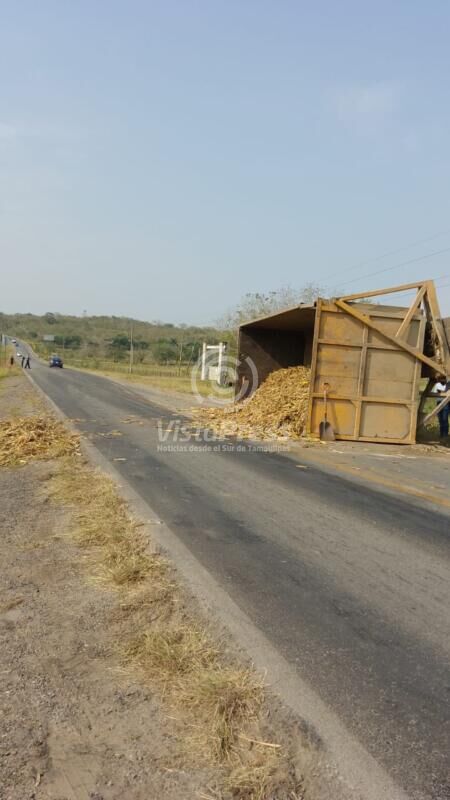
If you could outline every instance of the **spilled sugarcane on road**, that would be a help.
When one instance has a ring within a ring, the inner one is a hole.
[[[32,379],[92,442],[168,526],[293,668],[310,691],[342,722],[349,734],[395,783],[401,795],[416,800],[449,800],[450,788],[448,773],[449,728],[450,576],[449,511],[329,470],[302,459],[299,453],[262,453],[248,444],[215,448],[197,436],[181,444],[172,437],[180,416],[132,391],[101,377],[71,370],[55,371],[36,361],[32,362]],[[448,483],[447,464],[441,478]],[[384,792],[378,800],[392,800]]]

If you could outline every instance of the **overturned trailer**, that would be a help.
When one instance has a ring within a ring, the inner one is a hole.
[[[331,299],[320,299],[310,305],[301,305],[243,324],[239,331],[239,364],[235,394],[243,398],[253,391],[255,372],[260,384],[272,371],[282,368],[303,365],[312,368],[307,432],[314,436],[319,434],[319,425],[324,415],[324,391],[326,386],[328,397],[328,418],[334,428],[337,439],[360,441],[410,444],[415,442],[418,417],[436,375],[450,374],[450,352],[445,329],[440,314],[434,285],[432,280]],[[370,301],[375,298],[412,289],[417,291],[409,307],[383,305]],[[425,376],[430,380],[425,391],[420,393],[420,381]]]

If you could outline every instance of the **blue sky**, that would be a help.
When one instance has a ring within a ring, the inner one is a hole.
[[[102,313],[203,324],[215,320],[245,293],[313,282],[348,292],[437,276],[442,310],[450,315],[450,5],[446,2],[301,2],[254,0],[159,2],[95,0],[0,1],[0,217],[1,311]]]

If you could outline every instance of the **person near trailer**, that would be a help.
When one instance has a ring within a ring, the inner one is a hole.
[[[440,432],[440,438],[447,438],[449,434],[449,425],[450,403],[446,403],[448,404],[438,412],[438,416]],[[438,381],[434,387],[434,392],[440,395],[446,394],[450,389],[450,382],[446,376],[440,376]],[[440,404],[443,398],[440,398],[437,403]]]
[[[25,355],[22,355],[21,358],[21,367],[24,368],[25,364]]]
[[[27,369],[31,369],[30,362],[30,357],[29,355],[26,357],[25,364],[24,368]]]

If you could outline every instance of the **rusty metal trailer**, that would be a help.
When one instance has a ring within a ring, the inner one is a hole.
[[[253,364],[261,381],[274,369],[302,364],[311,367],[311,385],[308,421],[308,434],[317,436],[324,413],[324,386],[328,385],[328,417],[336,433],[336,438],[357,441],[412,444],[415,440],[419,413],[437,375],[450,373],[450,353],[433,282],[425,281],[330,300],[320,299],[313,305],[295,307],[241,326],[239,338],[239,365],[237,390],[241,392],[246,380],[251,391],[249,362]],[[409,307],[382,305],[370,301],[374,298],[411,290],[417,291]],[[429,377],[428,389],[420,396],[420,383],[422,377]]]

